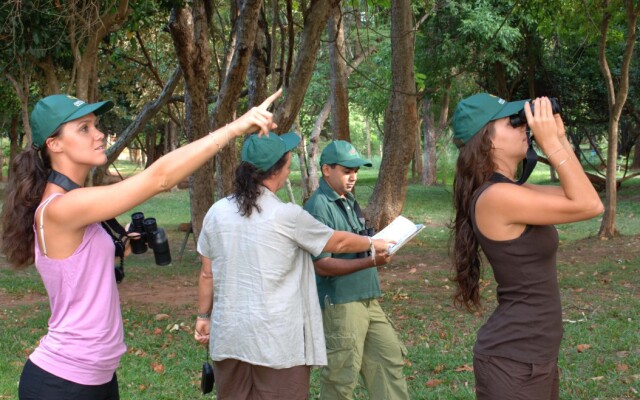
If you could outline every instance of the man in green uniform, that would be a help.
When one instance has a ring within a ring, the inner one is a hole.
[[[400,341],[390,321],[376,300],[381,294],[377,266],[389,263],[391,255],[377,253],[374,259],[368,253],[344,254],[321,253],[314,260],[318,293],[321,305],[328,360],[328,366],[322,368],[320,382],[320,398],[328,400],[353,399],[353,392],[361,375],[371,399],[389,400],[409,399],[406,382],[403,373],[405,347]],[[338,140],[328,145],[322,153],[320,161],[322,176],[319,187],[305,204],[304,208],[317,219],[333,229],[350,231],[355,233],[366,234],[364,217],[352,193],[360,166],[372,166],[371,162],[362,158],[349,142]]]

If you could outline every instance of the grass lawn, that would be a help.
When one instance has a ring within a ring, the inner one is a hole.
[[[557,262],[564,312],[564,335],[560,355],[561,399],[640,399],[640,231],[640,177],[624,183],[619,192],[617,226],[622,235],[612,240],[600,240],[594,237],[600,224],[599,219],[558,227],[562,239]],[[393,320],[408,349],[405,371],[412,399],[474,399],[474,385],[471,350],[476,332],[495,305],[495,285],[490,271],[485,272],[483,296],[486,309],[483,315],[469,314],[454,308],[451,301],[453,291],[448,250],[451,192],[450,184],[436,187],[409,186],[403,215],[427,225],[427,229],[400,251],[391,264],[380,268],[381,283],[384,293],[380,303]],[[179,223],[189,222],[188,192],[183,190],[160,195],[135,209],[155,218],[169,233],[174,262],[168,267],[155,267],[152,253],[130,256],[125,263],[127,276],[120,286],[127,348],[118,371],[122,399],[198,399],[200,370],[206,351],[194,341],[192,328],[195,320],[196,285],[199,267],[193,239],[189,237],[183,258],[177,259],[185,234],[178,230]],[[18,272],[0,267],[0,399],[17,399],[17,381],[26,358],[46,331],[49,312],[43,287],[34,267]],[[375,184],[375,171],[363,171],[356,192],[364,206]],[[318,395],[317,370],[312,373],[312,399]],[[544,169],[531,177],[534,181],[545,182]],[[367,398],[364,388],[358,387],[357,398]],[[118,218],[124,223],[128,222],[131,212]],[[291,176],[296,188],[296,175]]]

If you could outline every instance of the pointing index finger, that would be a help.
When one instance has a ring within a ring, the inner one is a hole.
[[[282,88],[280,88],[274,93],[266,99],[258,107],[264,110],[267,110],[270,105],[282,94]]]

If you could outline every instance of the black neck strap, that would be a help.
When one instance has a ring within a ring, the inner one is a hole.
[[[353,209],[356,215],[362,226],[366,228],[365,218],[363,213],[357,201],[354,199]],[[335,201],[339,207],[343,212],[350,226],[351,224],[351,220],[345,206],[343,200],[339,199]],[[356,233],[360,230],[355,228],[356,227],[351,226],[352,230]]]
[[[533,171],[537,163],[537,153],[533,147],[530,135],[529,129],[527,127],[527,138],[529,146],[526,155],[525,159],[523,160],[523,164],[522,175],[515,184],[521,185],[526,182],[529,177]]]
[[[69,178],[65,175],[52,169],[47,179],[49,183],[50,182],[66,190],[66,191],[70,191],[82,187],[74,182]]]
[[[66,190],[66,191],[70,191],[82,187],[74,182],[69,178],[65,175],[52,169],[47,179],[49,183],[50,182]],[[123,237],[126,233],[125,229],[123,228],[115,218],[113,218],[106,221],[101,222],[102,225],[107,231],[114,239]],[[119,236],[119,237],[115,235],[111,232],[116,232]]]

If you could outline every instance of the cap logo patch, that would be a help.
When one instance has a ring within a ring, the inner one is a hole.
[[[74,104],[73,102],[74,106],[78,107],[84,104],[85,102],[81,100],[78,100],[74,102]]]

